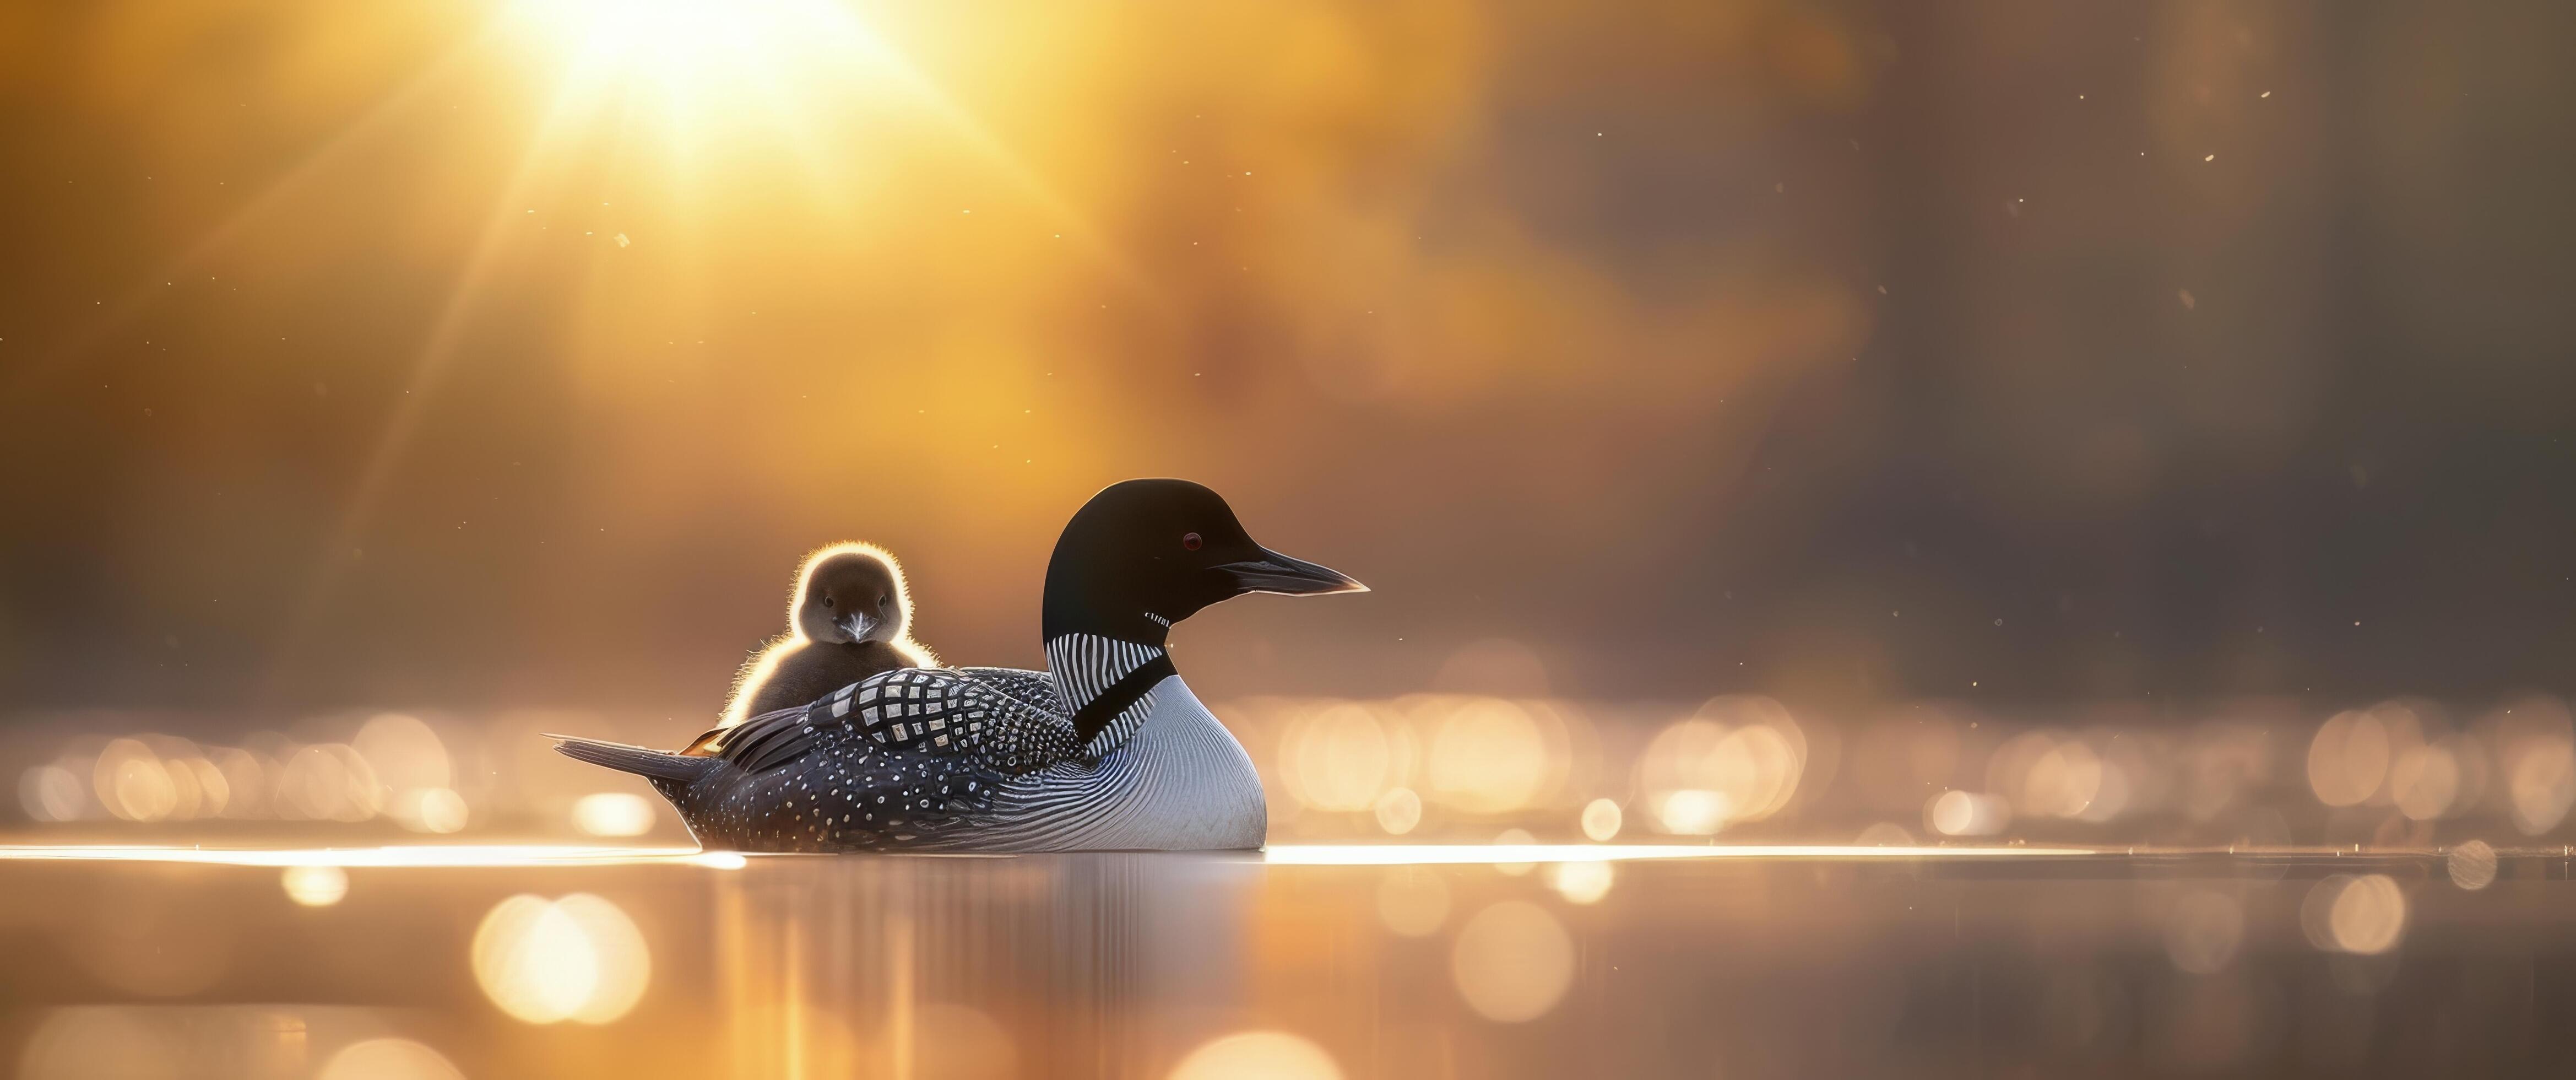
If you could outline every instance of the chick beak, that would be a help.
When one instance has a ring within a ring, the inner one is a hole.
[[[860,612],[853,612],[842,617],[835,623],[848,637],[851,643],[866,641],[878,622],[874,617]]]
[[[1347,575],[1323,566],[1265,549],[1257,559],[1220,565],[1216,569],[1230,579],[1238,593],[1261,592],[1288,595],[1305,595],[1368,591],[1368,587]]]

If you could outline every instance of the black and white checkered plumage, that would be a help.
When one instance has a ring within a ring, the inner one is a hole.
[[[1068,527],[1048,573],[1046,673],[997,668],[902,669],[844,686],[807,706],[765,713],[724,731],[698,757],[560,736],[559,749],[573,757],[647,777],[706,846],[756,851],[1179,849],[1259,846],[1266,828],[1266,804],[1250,757],[1172,669],[1163,636],[1171,624],[1209,603],[1246,592],[1319,593],[1361,588],[1343,575],[1253,545],[1213,493],[1178,481],[1132,481],[1102,492]],[[1186,560],[1149,552],[1143,562],[1124,553],[1165,534]]]
[[[951,847],[961,838],[978,845],[989,843],[1003,797],[1042,795],[1046,789],[1079,789],[1155,704],[1149,691],[1087,744],[1077,736],[1071,709],[1050,673],[994,668],[897,670],[843,688],[806,708],[765,714],[727,732],[714,756],[725,765],[692,780],[656,779],[654,784],[676,805],[705,844],[749,850],[832,850]],[[1086,662],[1068,682],[1080,688],[1074,701],[1089,701],[1127,672],[1162,654],[1160,649],[1103,641],[1065,643],[1063,655]]]

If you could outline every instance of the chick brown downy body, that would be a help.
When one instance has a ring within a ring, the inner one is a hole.
[[[819,549],[803,559],[789,606],[789,632],[769,642],[743,667],[719,727],[698,738],[684,753],[704,753],[729,728],[763,713],[806,705],[840,688],[888,671],[933,665],[935,657],[910,636],[911,603],[901,567],[891,554],[870,544],[842,543]]]

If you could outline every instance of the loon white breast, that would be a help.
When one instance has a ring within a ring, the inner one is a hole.
[[[1249,755],[1179,677],[1166,648],[1170,626],[1211,604],[1250,592],[1309,594],[1364,590],[1355,579],[1254,544],[1216,493],[1183,480],[1144,480],[1116,484],[1095,496],[1068,524],[1049,565],[1044,602],[1047,673],[996,668],[900,669],[845,686],[805,707],[768,712],[723,733],[710,756],[686,756],[563,736],[557,747],[569,756],[648,777],[706,846],[768,851],[1197,849],[1258,847],[1266,833],[1266,802]]]
[[[1131,713],[1135,730],[1094,762],[1065,762],[1003,784],[997,797],[993,824],[986,836],[993,847],[1015,850],[1197,850],[1258,848],[1266,835],[1266,800],[1252,758],[1176,673],[1157,682]]]

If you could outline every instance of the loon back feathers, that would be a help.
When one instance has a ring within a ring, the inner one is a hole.
[[[896,670],[844,687],[807,707],[767,713],[699,740],[688,753],[674,754],[560,736],[557,749],[571,757],[653,779],[704,844],[752,850],[846,850],[970,843],[977,826],[989,822],[1001,786],[1060,766],[1080,770],[1096,762],[1061,692],[1047,673],[981,668]],[[1135,730],[1153,703],[1149,687],[1126,695],[1098,731]]]

